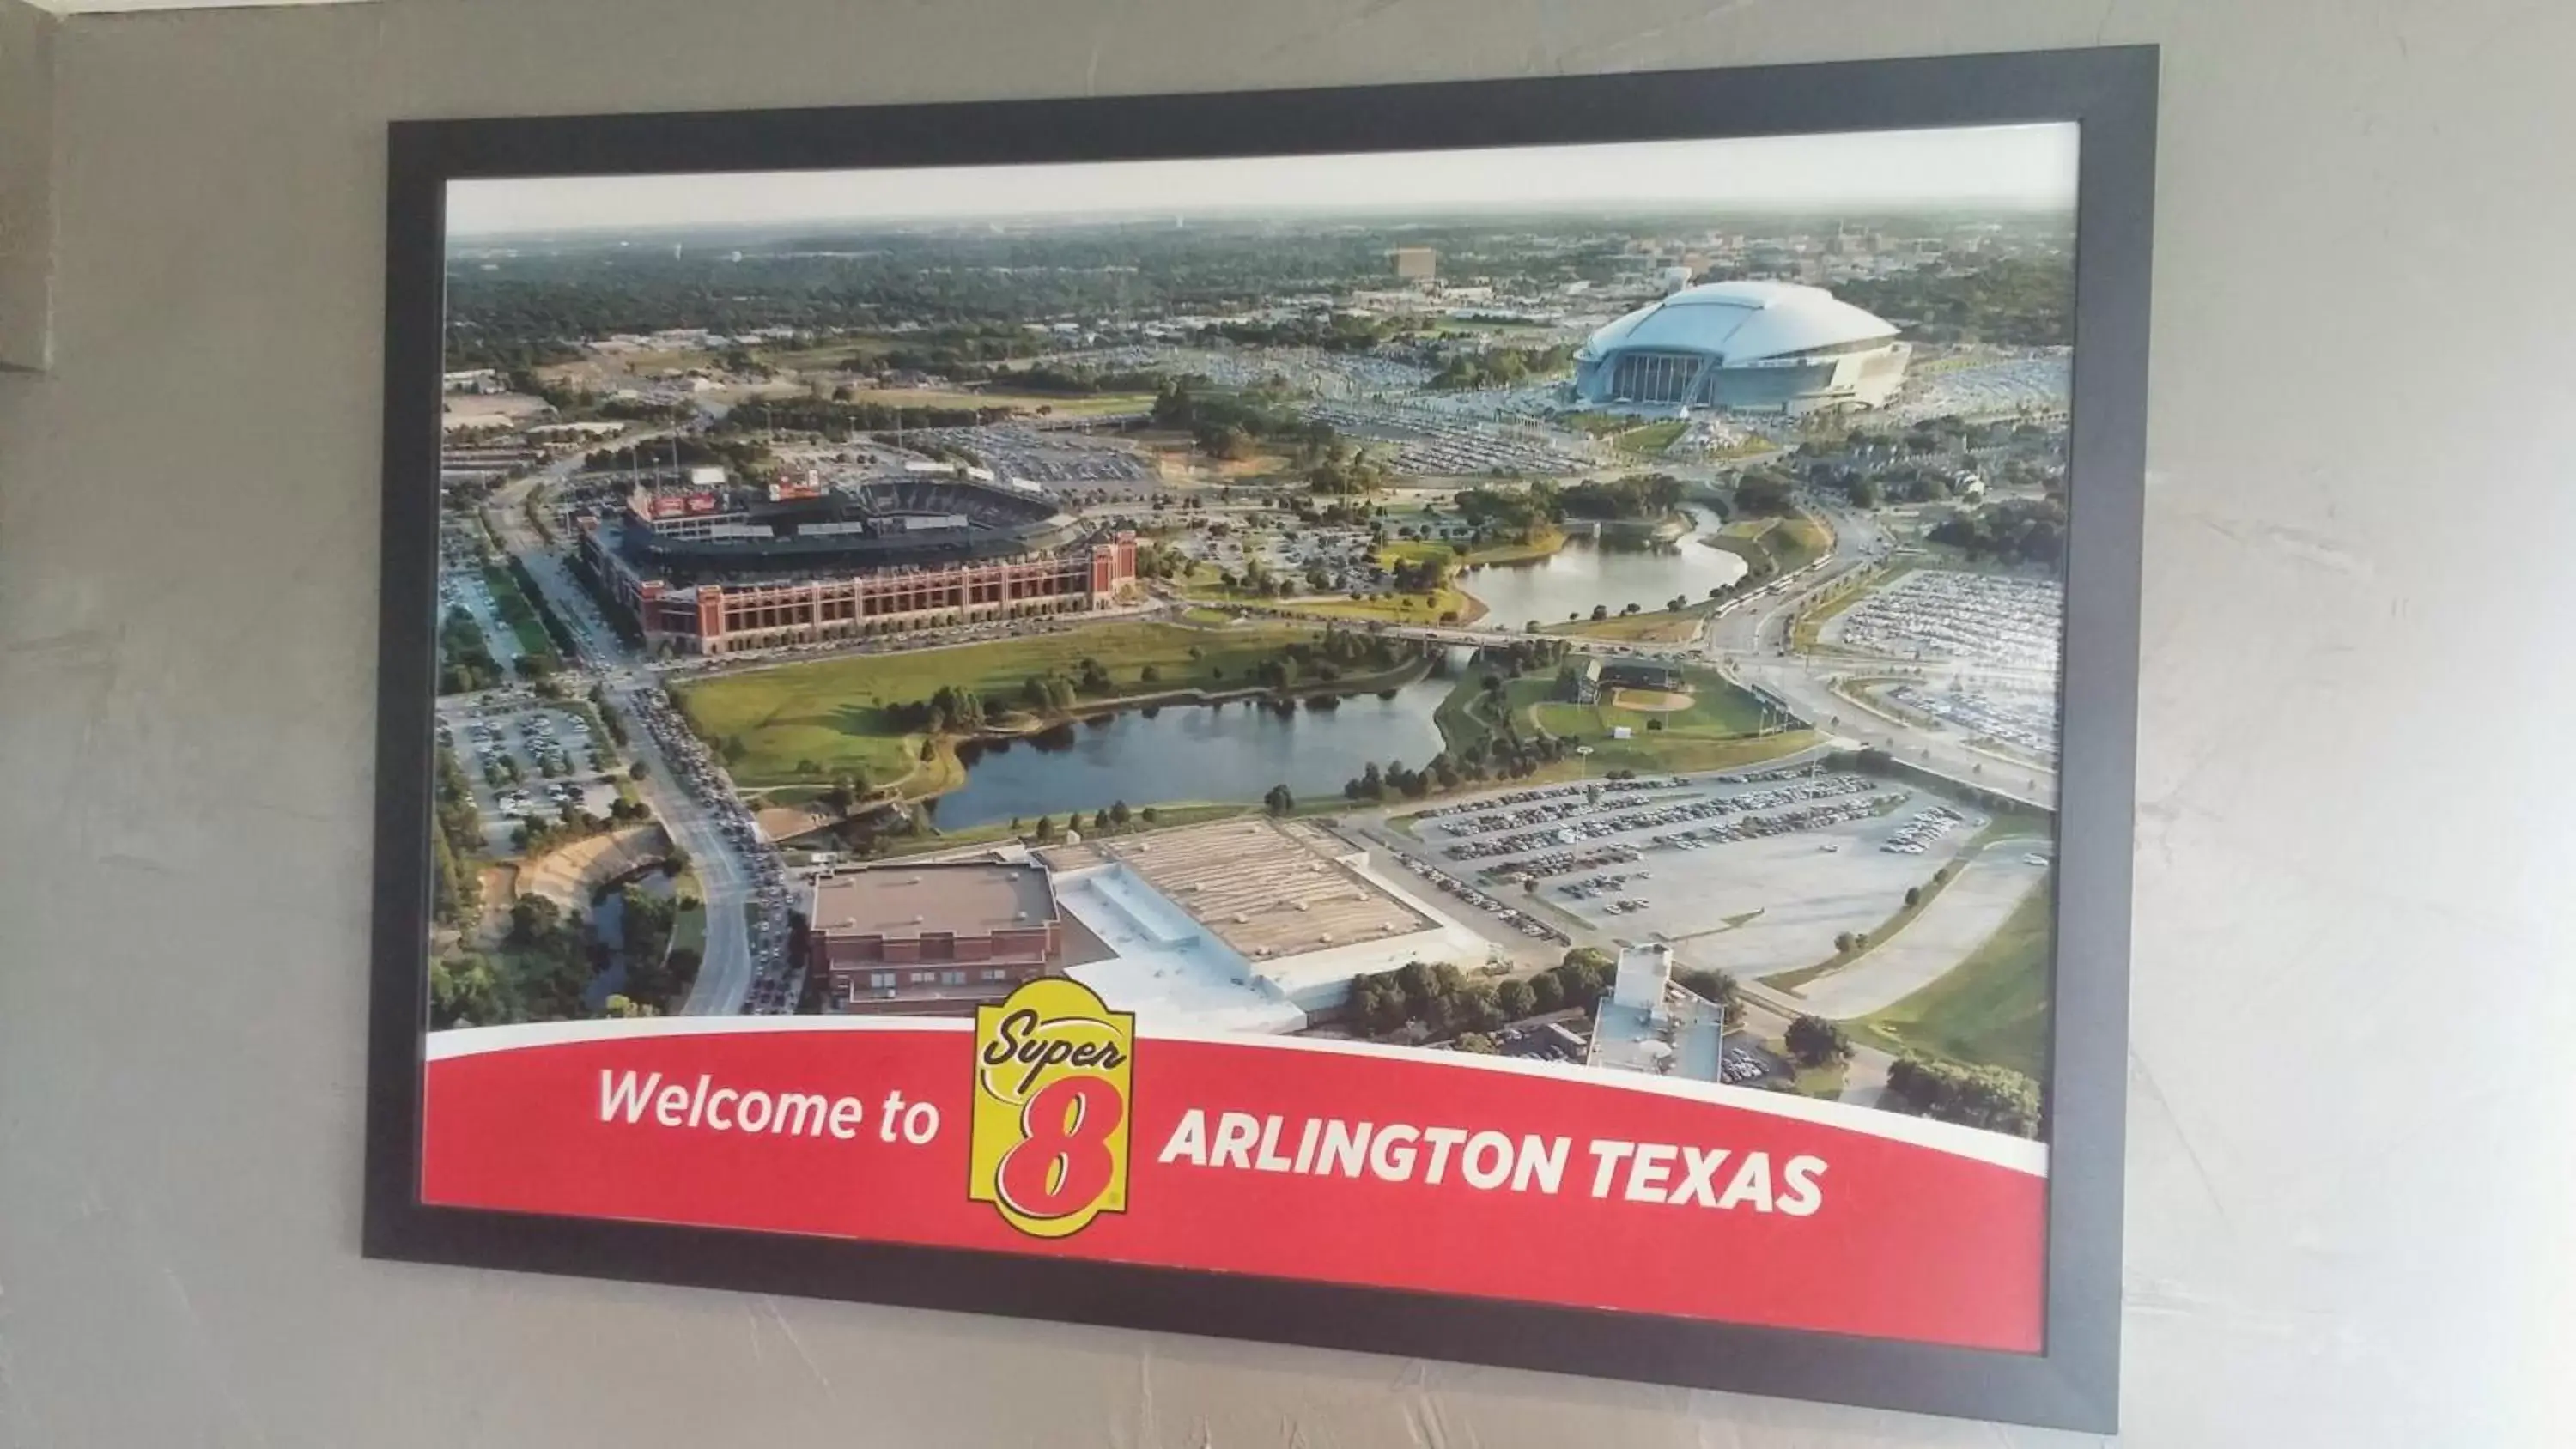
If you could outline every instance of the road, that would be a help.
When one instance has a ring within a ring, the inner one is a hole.
[[[1833,528],[1834,547],[1825,560],[1793,587],[1721,613],[1713,621],[1703,648],[1719,669],[1738,682],[1767,689],[1820,728],[1862,744],[1883,748],[1907,763],[2044,806],[2054,806],[2057,784],[2055,770],[1973,748],[1959,735],[1871,713],[1835,692],[1830,681],[1866,662],[1792,651],[1790,634],[1800,605],[1818,592],[1886,557],[1895,544],[1883,526],[1866,513],[1818,500],[1809,506]]]
[[[586,590],[527,521],[526,503],[541,485],[565,480],[581,466],[578,452],[493,493],[485,512],[506,549],[523,563],[554,613],[575,630],[591,670],[626,721],[629,752],[647,764],[647,779],[637,783],[638,793],[689,857],[706,899],[706,947],[699,973],[682,1010],[689,1015],[732,1015],[743,1010],[757,972],[748,907],[755,883],[753,867],[722,829],[716,813],[688,789],[686,772],[648,726],[647,696],[659,696],[662,684],[647,662],[625,648]]]

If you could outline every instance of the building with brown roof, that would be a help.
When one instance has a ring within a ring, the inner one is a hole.
[[[1064,927],[1048,869],[1034,861],[883,865],[827,876],[813,886],[806,951],[808,970],[828,973],[832,1001],[858,1012],[952,1014],[1001,999],[1022,982],[1061,970]]]

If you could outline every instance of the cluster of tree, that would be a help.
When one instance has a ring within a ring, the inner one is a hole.
[[[1079,687],[1076,681],[1061,674],[1052,673],[1026,677],[1016,700],[1022,709],[1031,714],[1044,715],[1068,713],[1078,701]]]
[[[1490,1033],[1518,1020],[1569,1009],[1590,1013],[1608,990],[1615,968],[1611,956],[1596,948],[1580,947],[1569,950],[1559,964],[1525,979],[1503,979],[1468,975],[1452,964],[1412,962],[1394,971],[1358,978],[1351,1005],[1356,1026],[1364,1033],[1377,1038],[1409,1037],[1427,1039]],[[1461,1040],[1461,1050],[1478,1050]]]
[[[1375,761],[1366,764],[1361,775],[1347,782],[1343,788],[1344,797],[1357,801],[1383,801],[1393,794],[1409,799],[1421,799],[1436,789],[1456,789],[1468,778],[1464,770],[1445,750],[1435,754],[1421,769],[1410,769],[1398,761],[1389,761],[1383,768]]]
[[[1851,1044],[1843,1028],[1828,1019],[1802,1013],[1791,1022],[1784,1036],[1784,1044],[1793,1060],[1802,1066],[1811,1068],[1847,1061],[1851,1053]]]
[[[471,615],[462,605],[449,608],[439,630],[441,656],[438,689],[441,694],[473,692],[493,688],[504,682],[505,672],[491,653],[486,636]]]
[[[603,685],[594,684],[588,692],[591,722],[616,745],[622,747],[628,744],[628,735],[622,715],[610,702]]]
[[[1147,371],[1068,368],[1043,363],[1021,368],[1009,368],[969,365],[934,368],[956,383],[990,383],[1014,392],[1076,397],[1104,394],[1154,392],[1162,384],[1162,374]]]
[[[855,353],[848,362],[856,370],[874,368],[935,373],[961,378],[990,370],[987,364],[1035,355],[1050,345],[1048,340],[1017,325],[997,323],[957,323],[910,333],[870,351]]]
[[[886,706],[886,714],[897,729],[908,732],[931,732],[951,734],[965,734],[980,731],[985,725],[987,714],[984,702],[977,692],[944,684],[925,701],[892,703]]]
[[[551,900],[531,894],[514,901],[500,960],[477,952],[433,960],[429,974],[431,1021],[435,1029],[529,1021],[572,1020],[588,1015],[583,997],[604,956],[582,915],[565,916]]]
[[[1371,350],[1403,330],[1405,322],[1338,312],[1314,312],[1272,322],[1220,322],[1203,329],[1238,345],[1272,347],[1311,347],[1332,352],[1358,352]]]
[[[1508,678],[1555,669],[1561,665],[1571,651],[1571,642],[1564,638],[1519,639],[1481,646],[1474,658],[1474,665]],[[1487,686],[1489,692],[1500,688],[1498,683]]]
[[[1393,471],[1363,450],[1353,451],[1336,441],[1328,445],[1321,457],[1303,465],[1309,491],[1318,495],[1348,498],[1366,497],[1388,486],[1395,479]]]
[[[910,428],[971,427],[1004,420],[1013,414],[1008,407],[917,407],[810,397],[778,399],[755,406],[735,406],[714,427],[718,435],[757,434],[773,429],[839,438]]]
[[[1721,1008],[1723,1023],[1730,1028],[1740,1024],[1743,1018],[1743,1006],[1736,981],[1729,973],[1714,969],[1681,969],[1674,972],[1672,980],[1687,990]]]
[[[510,837],[515,850],[533,857],[626,824],[640,823],[652,817],[649,806],[621,799],[611,803],[609,816],[604,817],[583,811],[577,801],[564,804],[555,820],[550,822],[540,817],[522,819],[513,829]]]
[[[2062,346],[2071,344],[2072,257],[2006,258],[1962,274],[1924,269],[1886,277],[1847,281],[1836,289],[1843,299],[1900,325],[1917,342],[1979,342],[2008,346]]]
[[[2039,1085],[2023,1073],[1995,1066],[1966,1066],[1908,1055],[1897,1060],[1888,1071],[1888,1087],[1922,1116],[2025,1137],[2037,1137],[2043,1113]]]
[[[1733,512],[1746,517],[1779,517],[1795,513],[1794,494],[1795,480],[1775,467],[1746,469],[1739,477],[1733,493]]]
[[[1437,389],[1461,389],[1505,387],[1563,372],[1571,365],[1574,349],[1570,344],[1541,347],[1498,346],[1454,356],[1437,372],[1430,385]]]
[[[1198,448],[1212,457],[1231,460],[1249,456],[1260,439],[1276,440],[1293,448],[1295,457],[1311,461],[1327,457],[1338,441],[1329,424],[1304,417],[1281,401],[1255,393],[1213,390],[1201,378],[1187,377],[1165,382],[1158,391],[1151,415],[1155,426],[1189,433]]]
[[[1544,526],[1561,517],[1556,486],[1543,480],[1535,480],[1525,486],[1509,488],[1481,486],[1465,489],[1455,495],[1454,502],[1460,517],[1483,534],[1490,530],[1526,543]]]
[[[481,824],[468,781],[452,750],[442,746],[437,750],[435,809],[437,829],[433,835],[434,892],[433,905],[437,918],[459,928],[471,922],[480,906],[480,876],[471,863],[483,850]]]
[[[1089,819],[1089,829],[1096,835],[1126,829],[1133,825],[1151,827],[1160,822],[1160,811],[1151,805],[1134,811],[1122,800],[1094,812]],[[1050,816],[1039,816],[1032,828],[1016,817],[1011,824],[1013,833],[1024,838],[1032,838],[1038,843],[1047,843],[1084,828],[1084,818],[1079,811],[1069,813],[1060,828]]]
[[[578,651],[574,634],[558,615],[521,558],[514,553],[508,557],[508,570],[519,592],[529,605],[558,658],[548,660],[548,673],[560,665],[560,659],[575,657]]]
[[[2055,498],[2002,500],[1974,510],[1955,510],[1928,530],[1933,541],[1960,548],[1973,559],[1990,556],[2011,562],[2057,564],[2062,560],[2065,539],[2066,511],[2062,501]]]
[[[1661,473],[1632,475],[1605,482],[1586,481],[1563,488],[1556,497],[1561,516],[1611,520],[1661,519],[1675,511],[1684,497],[1685,485],[1676,477]]]
[[[583,455],[584,472],[624,472],[639,468],[648,469],[720,466],[737,475],[751,474],[774,463],[775,458],[766,442],[758,438],[718,437],[690,434],[650,440],[633,448],[613,447],[592,450]]]
[[[1189,556],[1179,548],[1147,539],[1138,544],[1135,569],[1140,578],[1172,579],[1186,575],[1192,565]]]
[[[1395,592],[1428,594],[1436,592],[1445,581],[1450,567],[1448,563],[1436,558],[1415,556],[1399,558],[1389,570],[1392,588]]]
[[[679,911],[696,906],[695,900],[676,900],[630,886],[620,892],[620,944],[618,955],[625,965],[623,996],[653,1014],[669,1014],[685,1001],[702,961],[697,950],[670,945]]]

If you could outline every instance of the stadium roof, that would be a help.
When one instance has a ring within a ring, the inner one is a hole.
[[[1580,356],[1590,360],[1631,348],[1719,354],[1730,364],[1809,351],[1814,349],[1894,337],[1899,329],[1868,312],[1837,299],[1824,289],[1791,283],[1763,281],[1727,281],[1686,288],[1605,325],[1587,341]]]

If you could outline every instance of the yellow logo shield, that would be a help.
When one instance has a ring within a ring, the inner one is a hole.
[[[1032,1236],[1057,1239],[1078,1232],[1102,1212],[1123,1212],[1127,1193],[1134,1015],[1110,1011],[1091,989],[1069,978],[1049,977],[1025,983],[1001,1004],[977,1008],[969,1197],[993,1204],[1010,1225]]]

